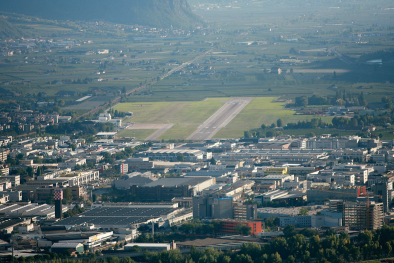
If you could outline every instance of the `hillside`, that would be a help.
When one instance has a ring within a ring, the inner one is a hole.
[[[0,39],[10,39],[19,38],[23,36],[26,36],[22,30],[8,22],[1,16],[0,17]]]
[[[193,14],[186,0],[114,0],[110,1],[106,0],[70,0],[66,1],[62,0],[0,0],[1,11],[10,13],[14,13],[54,20],[106,21],[122,24],[135,24],[152,26],[157,27],[187,27],[200,21],[199,17]]]

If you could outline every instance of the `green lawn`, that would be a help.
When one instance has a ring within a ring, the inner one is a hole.
[[[145,139],[156,131],[157,130],[147,129],[142,129],[140,130],[125,130],[118,134],[117,137],[134,137],[138,140],[143,140]]]
[[[243,136],[244,131],[251,129],[256,128],[260,126],[265,115],[279,111],[283,107],[283,103],[274,103],[275,97],[259,97],[253,99],[228,125],[224,128],[219,131],[214,137],[217,138],[235,138]]]
[[[125,122],[131,122],[155,124],[173,123],[175,125],[160,137],[160,139],[185,139],[196,130],[198,126],[206,120],[224,104],[230,98],[210,98],[203,101],[152,102],[128,103],[121,103],[113,109],[125,112],[133,112],[133,117],[125,119]],[[260,127],[262,123],[270,124],[275,123],[280,117],[285,123],[292,122],[297,122],[300,120],[309,120],[316,117],[312,115],[294,115],[295,112],[284,108],[284,102],[275,102],[276,97],[256,97],[224,128],[213,137],[218,138],[237,138],[243,136],[244,131]],[[333,117],[321,117],[323,121],[330,122]],[[150,135],[145,132],[140,137],[146,136]],[[127,136],[122,134],[119,136]]]
[[[170,123],[179,124],[197,124],[197,126],[202,123],[221,107],[228,98],[210,98],[203,101],[188,101],[166,102],[154,102],[132,103],[122,103],[113,108],[116,110],[126,112],[133,112],[134,116],[130,120],[134,122],[158,124]]]
[[[253,99],[243,111],[239,114],[224,128],[219,131],[214,137],[217,138],[230,138],[243,137],[244,131],[260,127],[264,123],[268,125],[275,123],[279,118],[283,120],[284,123],[303,121],[311,120],[313,118],[321,118],[311,115],[294,115],[295,111],[283,109],[284,103],[280,103],[274,102],[276,98],[274,97],[259,97]],[[333,117],[321,117],[324,122],[330,123]]]
[[[167,140],[176,139],[182,140],[187,138],[190,135],[197,129],[199,125],[197,124],[178,124],[176,125],[175,125],[165,133],[161,136],[160,135],[159,139],[163,139]]]

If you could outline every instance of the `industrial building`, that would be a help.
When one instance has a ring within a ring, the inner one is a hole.
[[[113,236],[113,231],[106,232],[72,232],[52,234],[48,234],[44,235],[40,245],[42,247],[48,246],[53,247],[54,244],[61,243],[77,244],[82,243],[85,250],[90,250],[96,247],[101,246],[103,242],[109,239]],[[61,245],[56,245],[55,248],[61,248]]]
[[[192,213],[190,210],[186,210],[182,208],[177,208],[177,204],[159,203],[108,203],[99,207],[98,207],[76,216],[67,218],[54,224],[56,226],[64,226],[68,229],[76,225],[91,224],[98,228],[108,229],[115,228],[130,228],[134,227],[137,228],[142,224],[146,224],[152,222],[158,223],[160,225],[169,225],[172,223],[177,223],[178,221],[187,219],[192,217]]]
[[[233,219],[240,220],[252,220],[257,218],[257,204],[250,204],[246,203],[244,204],[240,202],[234,202],[233,205]]]
[[[131,185],[142,186],[157,180],[156,176],[150,172],[141,173],[137,172],[133,172],[133,173],[128,174],[123,178],[119,179],[119,178],[113,181],[115,188],[120,189],[129,189]]]
[[[223,197],[216,195],[210,195],[208,196],[195,196],[193,199],[193,218],[198,218],[202,219],[205,218],[216,219],[233,218],[233,197]]]
[[[137,196],[142,201],[148,202],[165,201],[171,201],[175,197],[190,197],[194,196],[206,188],[211,186],[215,184],[215,178],[207,177],[179,177],[177,178],[163,178],[149,183],[142,186],[135,185],[131,185],[129,191],[133,194]]]
[[[319,204],[323,204],[326,201],[332,199],[340,199],[346,201],[356,201],[357,199],[360,195],[360,189],[355,187],[351,188],[335,189],[313,189],[307,190],[307,198],[308,202]]]
[[[279,217],[280,223],[280,227],[285,227],[288,225],[293,225],[297,227],[308,227],[306,228],[315,227],[333,227],[342,226],[342,213],[322,210],[319,214],[315,214],[303,216],[293,216]]]
[[[157,252],[168,251],[172,249],[176,249],[176,244],[174,243],[129,243],[124,246],[125,251],[126,250],[129,250],[137,246],[143,250],[144,251],[146,250],[150,252]]]
[[[325,210],[329,208],[328,206],[320,205],[314,205],[316,206],[298,207],[291,207],[287,208],[283,207],[277,208],[266,207],[260,208],[257,209],[258,215],[260,218],[275,217],[294,217],[299,215],[302,208],[307,208],[309,211],[309,215],[316,214]]]
[[[79,253],[83,253],[84,251],[84,247],[82,243],[54,243],[51,247],[51,252],[54,253],[61,254],[67,251],[74,251]]]
[[[158,150],[152,150],[144,152],[137,154],[138,157],[149,157],[149,158],[154,160],[171,161],[177,161],[179,156],[182,156],[184,161],[189,162],[195,162],[197,161],[211,159],[212,157],[212,153],[210,152],[205,152],[200,150],[186,149],[160,149]]]
[[[43,204],[42,205],[35,203],[28,203],[26,204],[14,204],[6,205],[0,204],[0,215],[4,217],[38,217],[38,219],[50,219],[55,217],[55,208],[53,205]],[[62,212],[63,213],[67,211],[69,207],[63,207]]]
[[[220,233],[224,234],[228,234],[232,235],[239,234],[238,232],[237,234],[237,227],[238,225],[242,225],[249,226],[251,230],[251,235],[255,236],[257,234],[262,232],[262,222],[260,221],[237,220],[235,220],[227,219],[225,220],[216,220],[214,221],[220,222]]]
[[[228,236],[229,239],[223,237],[221,238],[209,238],[193,240],[181,242],[176,243],[179,249],[190,249],[192,245],[198,249],[198,250],[202,250],[206,248],[212,248],[217,250],[222,251],[230,249],[233,250],[241,248],[244,243],[255,243],[257,244],[261,241],[257,238],[249,237],[246,239],[242,236],[234,235],[236,236]]]

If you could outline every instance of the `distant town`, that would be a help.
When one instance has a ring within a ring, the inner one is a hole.
[[[176,0],[166,1],[146,0],[0,1],[0,262],[45,263],[350,263],[360,262],[387,263],[394,261],[394,51],[393,2],[388,0],[329,1],[299,0]]]

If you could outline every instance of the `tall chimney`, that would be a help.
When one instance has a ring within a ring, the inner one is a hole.
[[[61,189],[57,189],[55,190],[54,191],[55,209],[55,218],[57,219],[61,219],[62,217],[62,206],[63,194],[63,190]]]

